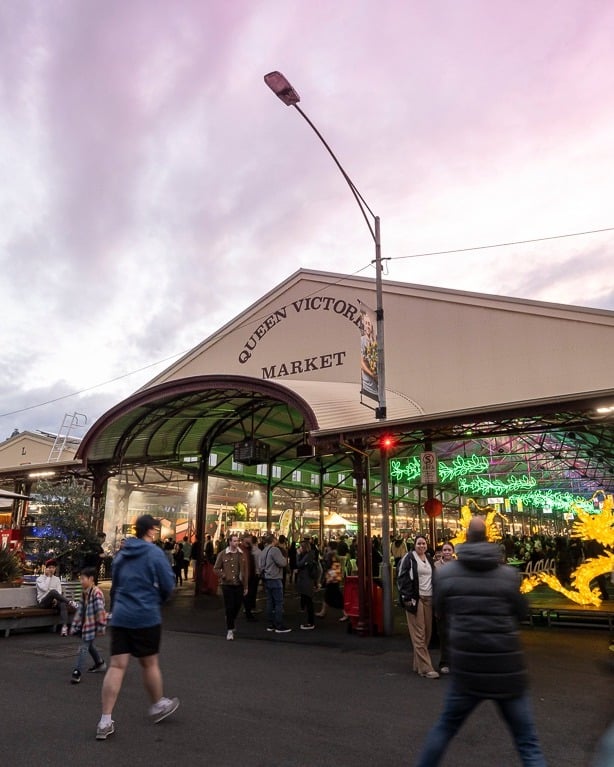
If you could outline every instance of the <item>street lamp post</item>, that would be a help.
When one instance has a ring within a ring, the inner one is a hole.
[[[312,121],[298,105],[300,98],[296,91],[282,73],[275,71],[264,76],[265,83],[283,103],[296,109],[316,134],[329,153],[348,185],[360,209],[375,245],[376,293],[376,314],[377,324],[376,329],[378,389],[378,406],[375,413],[377,419],[382,420],[386,418],[385,364],[384,345],[384,317],[382,287],[382,269],[380,223],[380,217],[375,215],[362,196],[330,147]],[[374,219],[372,224],[367,213]]]
[[[376,293],[376,331],[377,353],[376,361],[378,392],[378,406],[375,411],[376,420],[384,420],[387,416],[385,379],[384,320],[382,281],[382,262],[381,251],[380,218],[374,214],[328,144],[314,124],[299,106],[300,96],[283,74],[277,71],[273,71],[264,76],[265,83],[285,105],[294,107],[313,130],[327,150],[349,187],[363,216],[375,245]],[[388,450],[380,450],[382,519],[382,539],[383,557],[382,574],[384,618],[384,630],[387,635],[392,634],[392,582],[390,564],[389,502],[388,493]]]

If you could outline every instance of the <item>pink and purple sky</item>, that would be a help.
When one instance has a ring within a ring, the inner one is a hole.
[[[58,431],[65,413],[84,412],[90,423],[300,267],[372,275],[373,242],[343,178],[301,116],[278,101],[262,81],[265,72],[282,70],[301,95],[301,106],[318,127],[382,223],[383,254],[392,280],[614,310],[612,231],[487,250],[413,258],[417,254],[614,228],[614,4],[606,0],[329,0],[227,1],[22,0],[0,4],[0,215],[1,300],[0,441],[17,429]]]

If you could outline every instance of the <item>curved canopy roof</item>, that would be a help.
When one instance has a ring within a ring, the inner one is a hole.
[[[267,443],[272,458],[296,457],[296,447],[304,442],[306,433],[318,427],[316,415],[307,402],[290,390],[273,382],[238,376],[196,376],[170,382],[138,392],[104,414],[82,440],[77,456],[90,467],[94,464],[122,465],[162,462],[168,465],[181,465],[184,458],[202,455],[216,445],[231,445],[254,437]]]

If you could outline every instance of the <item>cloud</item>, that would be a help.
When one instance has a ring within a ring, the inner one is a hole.
[[[344,179],[310,127],[266,88],[262,75],[275,68],[284,71],[302,96],[301,103],[382,223],[383,247],[392,279],[614,309],[606,235],[414,260],[402,256],[611,226],[614,108],[608,95],[614,90],[611,44],[614,10],[609,3],[595,3],[589,15],[583,2],[529,6],[443,0],[427,4],[252,2],[80,2],[67,0],[49,5],[26,1],[0,6],[0,166],[11,183],[0,188],[1,343],[4,360],[0,390],[6,413],[120,376],[197,344],[300,266],[352,273],[370,264],[374,244]],[[61,423],[64,408],[88,408],[92,418],[148,379],[138,375],[114,386],[11,417],[15,424]]]

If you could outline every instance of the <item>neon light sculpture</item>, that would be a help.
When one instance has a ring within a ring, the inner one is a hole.
[[[458,533],[450,542],[455,546],[466,542],[466,535],[469,524],[473,516],[469,504],[471,504],[481,513],[485,515],[484,517],[487,539],[493,542],[501,539],[501,535],[499,530],[494,524],[494,519],[498,512],[490,506],[480,507],[473,498],[469,498],[466,505],[461,508]]]
[[[589,514],[582,505],[577,504],[570,506],[577,516],[573,526],[573,534],[585,540],[593,539],[604,545],[608,549],[603,555],[585,560],[572,574],[571,579],[572,589],[565,588],[553,574],[537,573],[524,578],[520,589],[522,593],[529,593],[541,582],[578,604],[599,606],[602,600],[598,588],[590,589],[590,582],[600,575],[609,574],[614,568],[614,499],[612,495],[606,495],[602,489],[593,494],[591,501],[601,494],[604,498],[600,514]]]

